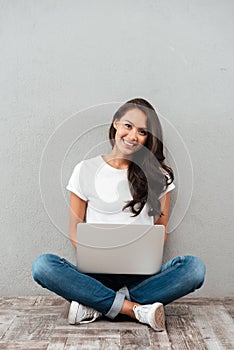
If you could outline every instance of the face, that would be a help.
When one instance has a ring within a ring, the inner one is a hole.
[[[141,110],[137,109],[133,109],[126,112],[120,119],[114,121],[114,126],[116,130],[115,139],[115,146],[122,155],[129,156],[137,151],[146,143],[147,137],[147,117]]]

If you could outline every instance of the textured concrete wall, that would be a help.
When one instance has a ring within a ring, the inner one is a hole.
[[[0,0],[0,63],[1,167],[1,243],[0,247],[1,277],[1,295],[26,295],[47,293],[33,282],[31,275],[31,263],[36,256],[44,252],[56,253],[74,261],[74,251],[66,236],[68,224],[68,194],[64,189],[73,167],[89,151],[94,155],[101,150],[94,145],[106,138],[106,122],[110,121],[118,103],[133,97],[140,96],[147,98],[168,121],[165,126],[165,136],[170,148],[171,164],[176,166],[177,180],[172,202],[172,215],[178,224],[169,237],[165,258],[180,254],[193,254],[201,257],[207,266],[206,285],[195,295],[216,297],[231,295],[234,289],[231,277],[233,270],[232,250],[233,246],[233,139],[233,1],[188,1],[184,0],[172,1],[163,0],[149,1],[130,0],[124,1],[35,1],[14,1]],[[187,205],[191,191],[192,195],[188,209],[178,221],[178,217]],[[190,168],[188,153],[193,167],[193,174]],[[89,133],[81,135],[89,127]],[[188,182],[183,174],[188,174]]]

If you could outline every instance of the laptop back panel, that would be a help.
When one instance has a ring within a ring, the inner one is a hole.
[[[159,272],[161,268],[163,255],[164,235],[165,227],[162,225],[133,225],[111,224],[97,224],[79,223],[77,231],[78,244],[77,251],[77,266],[79,271],[86,273],[100,273],[123,274],[153,274]]]

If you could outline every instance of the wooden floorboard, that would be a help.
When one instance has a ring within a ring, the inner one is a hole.
[[[215,299],[200,298],[194,299],[183,298],[165,307],[166,319],[166,332],[156,332],[146,325],[141,324],[133,320],[111,321],[100,319],[92,323],[75,326],[67,324],[67,315],[70,303],[59,297],[54,296],[50,297],[20,297],[16,298],[0,297],[0,350],[18,350],[16,349],[33,350],[69,350],[73,349],[92,350],[118,349],[125,350],[150,350],[154,349],[169,350],[234,350],[234,298]]]

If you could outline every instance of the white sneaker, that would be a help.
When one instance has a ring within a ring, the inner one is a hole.
[[[153,329],[157,331],[161,331],[165,330],[165,318],[163,304],[158,302],[155,302],[157,303],[147,305],[143,305],[137,306],[136,304],[133,308],[134,313],[136,318],[139,322],[144,323],[150,325]]]
[[[102,316],[102,314],[96,310],[92,308],[85,306],[77,302],[73,301],[72,300],[70,307],[68,316],[68,320],[69,324],[74,324],[89,323],[95,321],[97,318]]]

